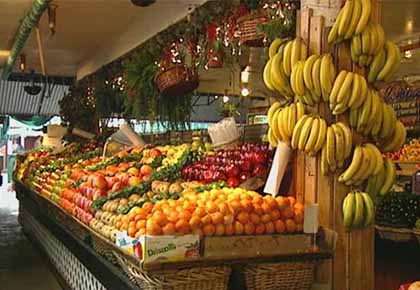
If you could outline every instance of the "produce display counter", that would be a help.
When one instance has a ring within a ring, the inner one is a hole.
[[[278,273],[285,273],[285,267],[298,263],[304,265],[309,262],[312,266],[311,271],[306,271],[311,277],[301,276],[302,279],[312,280],[314,266],[319,262],[333,257],[333,251],[328,249],[322,234],[317,238],[322,242],[316,252],[267,256],[258,256],[242,258],[238,257],[228,260],[219,258],[211,259],[200,259],[186,262],[158,263],[144,265],[142,274],[138,272],[139,264],[137,260],[129,257],[116,247],[113,252],[114,256],[108,255],[106,247],[112,244],[105,240],[101,241],[100,236],[49,200],[30,189],[15,179],[16,195],[20,202],[20,209],[19,220],[25,232],[46,255],[55,269],[54,272],[60,276],[58,280],[65,283],[63,288],[68,289],[147,289],[151,289],[161,282],[154,280],[153,276],[148,276],[147,273],[175,273],[176,278],[180,280],[190,279],[193,275],[199,281],[202,274],[194,269],[207,269],[211,271],[203,274],[203,281],[197,289],[220,289],[205,283],[205,279],[215,278],[219,275],[223,274],[229,283],[229,289],[245,289],[250,275],[244,277],[245,268],[251,265],[263,265],[252,273],[262,289],[267,281],[260,281],[263,276],[273,270],[273,265],[277,267],[282,266],[283,271]],[[287,275],[279,276],[274,275],[271,279],[287,279]],[[224,273],[219,273],[213,269],[223,270]],[[146,279],[146,283],[141,283],[140,279]],[[173,289],[186,289],[181,286]]]

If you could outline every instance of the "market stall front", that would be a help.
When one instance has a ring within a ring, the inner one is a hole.
[[[196,1],[197,7],[184,4],[174,9],[173,20],[180,21],[160,31],[155,27],[141,39],[133,37],[131,26],[111,48],[84,61],[75,72],[79,80],[59,102],[63,126],[49,126],[44,137],[44,145],[19,157],[14,176],[14,184],[20,204],[19,218],[25,232],[46,255],[66,288],[73,289],[346,289],[378,289],[391,274],[375,262],[386,260],[382,252],[387,239],[402,242],[416,239],[420,205],[419,197],[410,193],[418,191],[417,162],[418,140],[404,145],[415,129],[417,106],[406,100],[395,100],[395,88],[388,84],[397,75],[405,48],[391,40],[383,26],[383,2],[375,0],[348,0],[344,1],[271,1]],[[5,78],[9,75],[34,23],[47,9],[53,15],[49,1],[36,1],[24,20],[2,73]],[[394,278],[390,290],[419,278],[409,275],[402,281]],[[140,12],[160,10],[166,3],[157,1]],[[413,176],[412,188],[399,186],[405,181],[399,176]],[[194,120],[207,122],[197,131],[191,125]],[[116,119],[125,120],[118,128],[111,128]],[[214,110],[220,105],[220,118]],[[143,21],[132,15],[135,23]]]

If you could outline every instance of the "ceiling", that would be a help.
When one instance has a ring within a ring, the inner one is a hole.
[[[50,35],[48,28],[46,12],[41,20],[40,27],[44,46],[47,69],[47,73],[51,75],[76,76],[80,78],[95,71],[103,65],[124,54],[137,46],[148,38],[184,17],[195,7],[207,1],[204,0],[158,0],[152,6],[143,8],[132,5],[130,0],[56,0],[52,2],[58,5],[57,14],[57,27],[55,35]],[[32,0],[0,0],[0,50],[10,49],[11,41],[25,12],[31,6]],[[35,34],[32,33],[25,46],[23,51],[26,55],[28,68],[39,71],[40,67]]]

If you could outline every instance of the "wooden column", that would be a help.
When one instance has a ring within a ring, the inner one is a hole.
[[[297,199],[306,203],[319,203],[319,215],[320,225],[335,230],[338,234],[335,257],[332,261],[321,264],[317,269],[316,278],[318,283],[329,284],[331,290],[374,290],[374,231],[373,227],[367,229],[347,231],[343,226],[342,211],[342,203],[350,188],[338,182],[339,171],[333,176],[326,177],[321,175],[320,166],[320,157],[309,157],[300,152],[296,152],[295,163],[295,186]],[[301,37],[308,46],[311,54],[321,54],[327,52],[333,53],[337,71],[346,70],[364,74],[364,69],[352,64],[348,43],[343,43],[337,46],[329,47],[326,41],[330,28],[325,27],[325,22],[323,11],[315,11],[309,8],[303,8],[300,13],[297,35]],[[347,118],[342,116],[337,117],[332,116],[328,107],[322,102],[316,109],[321,116],[326,119],[329,125],[338,121],[343,121],[347,123]],[[380,0],[372,0],[373,6],[371,21],[380,23]],[[325,6],[321,9],[325,11]]]

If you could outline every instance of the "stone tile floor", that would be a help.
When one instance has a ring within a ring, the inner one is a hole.
[[[38,251],[24,235],[17,220],[18,206],[18,202],[15,197],[15,193],[8,190],[10,185],[4,185],[0,187],[0,290],[57,290],[61,289],[54,277],[47,267]]]

